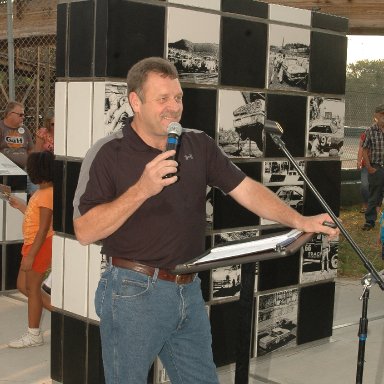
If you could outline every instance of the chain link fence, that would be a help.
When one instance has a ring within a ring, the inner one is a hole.
[[[3,27],[0,32],[0,108],[1,118],[3,118],[3,113],[11,93],[9,87],[9,80],[10,72],[8,66],[8,37],[13,35],[14,57],[14,86],[15,100],[24,103],[26,116],[24,123],[34,134],[39,127],[43,125],[43,120],[54,113],[54,97],[56,74],[56,1],[28,0],[14,0],[12,6],[13,21],[12,32],[7,29],[7,15],[9,8],[9,3],[7,9],[7,0],[0,0],[0,23]]]

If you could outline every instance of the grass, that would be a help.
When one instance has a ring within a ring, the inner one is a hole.
[[[341,207],[340,212],[340,218],[344,227],[350,236],[362,251],[365,256],[378,271],[384,269],[384,262],[381,258],[381,245],[378,245],[377,240],[379,235],[380,229],[378,222],[376,222],[375,228],[369,231],[363,231],[361,228],[365,221],[365,217],[363,213],[360,213],[360,206],[353,206],[349,207]],[[339,255],[338,276],[345,277],[361,277],[368,273],[363,263],[358,255],[350,245],[347,239],[341,234],[339,244]]]

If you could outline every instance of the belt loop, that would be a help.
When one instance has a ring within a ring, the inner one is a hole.
[[[159,268],[155,268],[154,274],[153,274],[152,278],[152,282],[155,283],[157,281],[159,272]]]

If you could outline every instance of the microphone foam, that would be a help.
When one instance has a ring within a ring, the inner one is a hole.
[[[178,136],[180,136],[182,132],[182,127],[179,123],[175,122],[172,122],[168,125],[167,130],[168,134],[172,134]]]

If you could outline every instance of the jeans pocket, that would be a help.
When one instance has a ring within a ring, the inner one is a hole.
[[[98,286],[95,293],[95,301],[94,299],[96,315],[97,314],[101,319],[102,312],[102,308],[104,300],[106,294],[107,284],[107,279],[105,278],[101,278],[98,284]]]
[[[132,274],[131,276],[123,278],[120,285],[115,293],[116,297],[125,298],[134,298],[142,295],[148,292],[150,288],[151,283],[150,282],[150,277],[139,274],[138,273],[136,277]]]

